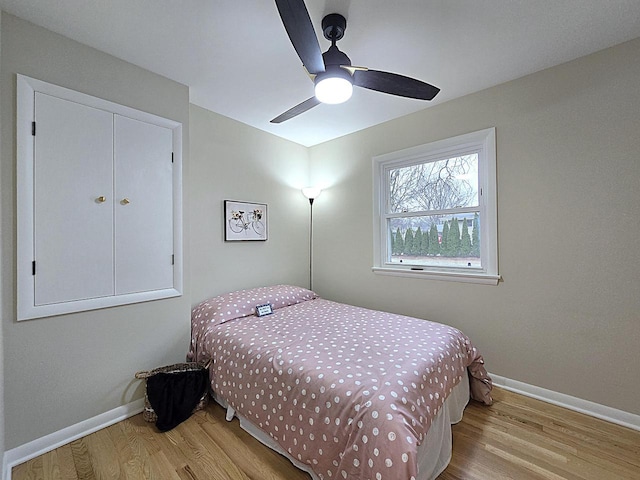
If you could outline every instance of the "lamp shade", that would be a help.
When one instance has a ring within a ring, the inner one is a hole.
[[[302,189],[302,192],[304,196],[308,199],[314,199],[319,197],[321,193],[321,189],[317,187],[307,187]]]

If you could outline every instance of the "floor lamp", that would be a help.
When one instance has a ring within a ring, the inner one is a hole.
[[[302,189],[303,195],[309,200],[310,206],[309,248],[309,289],[313,291],[312,282],[313,251],[313,204],[315,199],[318,198],[321,193],[321,189],[314,187],[308,187]]]

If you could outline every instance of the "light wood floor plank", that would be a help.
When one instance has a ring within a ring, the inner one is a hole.
[[[85,441],[90,435],[89,436],[75,441],[71,443],[72,456],[77,474],[79,480],[95,480],[96,478],[93,469],[92,461],[89,454]],[[48,480],[47,478],[42,480]]]
[[[43,457],[38,457],[30,461],[22,464],[13,468],[12,478],[14,479],[18,478],[26,480],[45,479],[42,466],[43,462]]]
[[[57,480],[78,480],[78,478],[74,463],[72,450],[70,444],[67,444],[55,450],[51,456],[58,465],[59,471],[59,477],[52,477]]]
[[[265,451],[256,451],[253,447],[253,438],[245,432],[237,425],[237,428],[231,429],[227,428],[223,429],[216,425],[210,423],[206,423],[201,426],[207,434],[212,438],[218,438],[218,443],[231,461],[237,464],[242,464],[247,478],[251,479],[260,478],[266,480],[279,480],[281,476],[280,472],[290,461],[273,451],[271,455],[266,455]],[[301,479],[300,480],[308,478],[303,472],[299,471],[299,474],[291,477],[287,480]],[[252,440],[247,442],[248,438]],[[236,419],[235,423],[239,423]]]
[[[133,457],[138,459],[141,469],[141,478],[153,480],[167,479],[172,480],[178,480],[180,479],[175,470],[162,451],[157,448],[150,450],[150,446],[148,442],[142,441],[140,437],[140,429],[136,428],[133,421],[131,422],[121,422],[115,426],[119,427],[128,444]]]
[[[437,480],[636,480],[640,477],[640,432],[622,427],[497,388],[494,392],[495,402],[491,408],[472,402],[468,405],[462,421],[453,427],[453,451],[451,464]],[[138,415],[40,456],[14,468],[12,478],[18,480],[168,479],[173,480],[309,480],[309,475],[295,468],[288,460],[267,448],[241,429],[237,419],[227,423],[224,409],[213,403],[170,432],[162,433]]]

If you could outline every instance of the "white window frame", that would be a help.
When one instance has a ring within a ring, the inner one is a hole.
[[[429,279],[497,285],[501,277],[498,272],[497,188],[496,175],[496,151],[495,128],[490,128],[378,156],[373,157],[374,253],[373,273],[380,274]],[[480,243],[482,268],[471,271],[454,267],[440,267],[391,264],[388,260],[388,252],[390,245],[389,230],[387,220],[391,215],[388,208],[389,170],[428,161],[434,161],[463,155],[471,152],[478,152],[478,190],[482,227],[480,231]]]

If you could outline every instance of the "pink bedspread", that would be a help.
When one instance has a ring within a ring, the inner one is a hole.
[[[192,313],[192,346],[188,359],[197,361],[212,358],[211,388],[239,413],[266,432],[293,457],[306,464],[322,479],[344,479],[409,480],[417,477],[417,448],[424,438],[433,419],[454,387],[461,381],[465,368],[469,368],[472,397],[491,405],[491,381],[484,370],[482,357],[466,336],[457,329],[433,322],[345,305],[318,298],[310,291],[293,287],[277,286],[270,289],[294,288],[296,295],[275,297],[273,314],[261,318],[246,313],[265,299],[273,299],[273,289],[266,295],[255,294],[256,289],[210,300],[195,307]],[[240,295],[252,291],[249,301]]]

